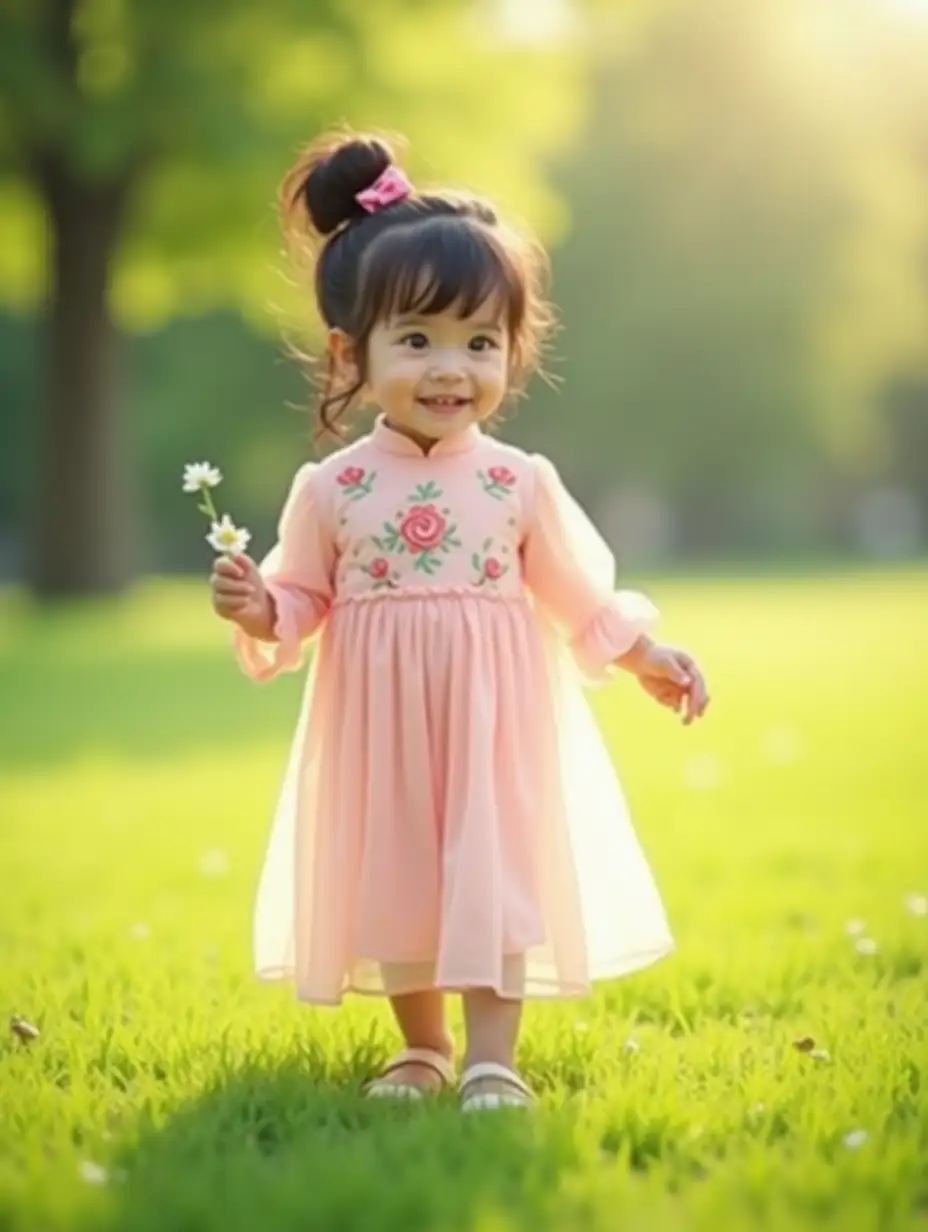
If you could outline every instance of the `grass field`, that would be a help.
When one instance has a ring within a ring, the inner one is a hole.
[[[152,583],[117,608],[88,606],[39,617],[17,595],[0,596],[0,1008],[37,1023],[42,1036],[25,1046],[5,1030],[0,1043],[0,1228],[254,1232],[594,1230],[928,1229],[928,915],[928,828],[925,811],[928,716],[928,576],[913,571],[817,579],[660,582],[651,590],[668,615],[666,634],[701,653],[716,700],[705,724],[686,732],[626,683],[595,696],[677,935],[679,953],[646,973],[600,988],[591,1000],[530,1009],[520,1059],[542,1099],[537,1114],[461,1119],[452,1099],[416,1109],[364,1103],[357,1087],[395,1045],[385,1008],[372,1001],[349,1001],[341,1011],[303,1009],[285,987],[257,986],[249,969],[251,897],[300,686],[296,677],[260,689],[239,677],[198,587]],[[792,1042],[808,1035],[817,1053],[799,1052]]]

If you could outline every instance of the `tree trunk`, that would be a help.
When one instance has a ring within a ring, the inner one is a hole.
[[[131,515],[128,502],[130,468],[125,448],[126,426],[119,411],[116,383],[118,338],[108,307],[109,273],[123,218],[128,183],[87,184],[77,180],[62,160],[44,166],[41,180],[50,223],[51,243],[46,342],[43,355],[45,386],[38,449],[38,479],[29,575],[34,592],[44,598],[119,592],[131,575]]]

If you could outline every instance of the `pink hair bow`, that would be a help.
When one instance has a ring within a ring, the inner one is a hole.
[[[407,198],[412,190],[412,185],[399,168],[391,163],[369,187],[357,193],[355,200],[368,212],[373,214],[389,205]]]

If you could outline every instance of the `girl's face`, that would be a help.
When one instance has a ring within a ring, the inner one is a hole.
[[[468,316],[459,317],[453,305],[442,313],[397,315],[377,323],[369,336],[367,352],[367,386],[372,401],[383,411],[389,425],[425,446],[456,434],[494,415],[506,394],[509,366],[509,341],[502,305],[490,299]]]

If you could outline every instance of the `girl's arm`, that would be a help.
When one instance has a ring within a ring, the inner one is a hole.
[[[650,639],[648,635],[658,621],[658,611],[642,593],[615,590],[615,562],[613,554],[584,511],[565,488],[553,464],[538,455],[532,459],[535,476],[534,504],[523,548],[524,579],[548,617],[555,622],[585,677],[596,683],[609,679],[617,667],[627,666],[632,670]]]
[[[278,542],[259,567],[268,597],[267,620],[265,626],[250,631],[240,627],[235,632],[236,653],[243,670],[255,679],[268,679],[283,671],[294,671],[301,663],[303,641],[312,636],[326,618],[332,602],[336,559],[334,540],[320,495],[318,467],[308,463],[296,475],[279,521]]]

